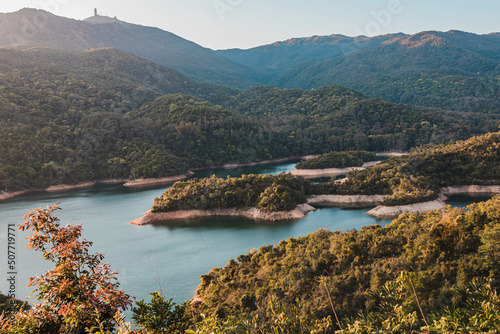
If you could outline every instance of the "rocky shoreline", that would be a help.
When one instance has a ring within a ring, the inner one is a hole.
[[[21,195],[34,191],[32,190],[24,190],[20,191],[10,192],[1,191],[0,194],[0,200],[5,200]]]
[[[441,189],[441,193],[446,196],[456,195],[469,194],[500,194],[500,185],[491,185],[487,186],[481,185],[465,185],[463,186],[452,186],[446,187]]]
[[[130,180],[124,183],[123,186],[128,187],[133,187],[148,186],[162,184],[174,183],[178,181],[182,181],[195,174],[191,171],[189,171],[185,174],[184,174],[172,176],[160,178],[150,178],[142,179]]]
[[[183,210],[167,212],[159,212],[155,213],[150,211],[146,212],[145,215],[131,222],[131,224],[138,225],[145,225],[163,221],[191,219],[218,216],[238,216],[269,221],[290,220],[294,220],[304,218],[307,213],[316,210],[315,208],[306,203],[304,204],[299,204],[295,209],[290,211],[268,212],[256,208],[238,209],[234,208],[228,209],[200,210]]]
[[[446,206],[447,196],[458,195],[467,195],[480,194],[491,195],[500,194],[500,185],[491,185],[487,186],[481,185],[465,185],[463,186],[451,186],[443,188],[441,190],[439,198],[433,201],[424,202],[398,206],[379,206],[367,212],[369,214],[376,217],[396,217],[400,214],[405,213],[425,213],[433,210],[442,209]]]
[[[438,199],[431,201],[411,204],[407,205],[393,206],[378,206],[373,209],[368,211],[367,213],[375,217],[384,218],[391,218],[396,217],[404,213],[423,213],[434,210],[441,209],[445,207],[446,203],[444,199]]]
[[[242,163],[228,163],[221,166],[213,166],[197,168],[191,168],[190,171],[200,171],[220,168],[231,169],[246,167],[250,167],[269,164],[274,164],[288,162],[288,161],[301,159],[302,160],[307,160],[318,157],[318,155],[305,155],[303,156],[296,156],[266,160],[256,162]]]
[[[381,195],[315,195],[307,197],[307,203],[299,204],[295,209],[290,211],[268,212],[260,210],[256,208],[238,209],[234,208],[228,209],[202,210],[184,210],[154,213],[150,211],[146,212],[143,216],[131,222],[131,224],[138,225],[145,225],[163,221],[184,220],[208,217],[217,216],[238,216],[269,221],[292,220],[304,218],[307,213],[316,210],[311,204],[322,205],[375,205],[381,202],[387,196]]]
[[[33,192],[60,192],[90,188],[99,184],[122,184],[127,187],[144,186],[149,186],[158,184],[173,183],[177,181],[183,180],[192,175],[192,171],[185,174],[179,175],[156,179],[155,178],[147,179],[140,179],[133,181],[122,178],[83,182],[75,184],[63,184],[51,186],[43,189],[30,189],[11,192],[0,191],[0,201],[10,199],[14,197]]]

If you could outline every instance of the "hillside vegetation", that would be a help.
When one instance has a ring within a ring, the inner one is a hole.
[[[215,84],[242,89],[258,85],[261,79],[261,74],[257,71],[218,55],[213,51],[169,32],[153,27],[143,26],[125,22],[118,19],[104,16],[93,16],[81,21],[58,16],[46,11],[28,8],[24,8],[16,12],[0,15],[0,46],[27,49],[35,47],[46,47],[63,50],[78,51],[100,48],[115,48],[149,60],[162,66],[175,69],[193,79]],[[89,16],[93,14],[89,5]]]
[[[347,54],[367,48],[377,46],[388,40],[405,35],[400,33],[398,34],[392,34],[370,38],[364,36],[350,37],[336,34],[327,36],[314,36],[303,38],[294,38],[287,40],[245,50],[239,49],[217,50],[216,52],[236,62],[252,68],[265,71],[270,74],[276,76],[290,69],[305,63],[312,63],[327,59],[345,56]]]
[[[281,87],[308,89],[331,85],[342,85],[361,92],[371,97],[378,97],[391,102],[434,107],[457,111],[496,113],[500,112],[498,71],[500,48],[500,34],[496,33],[481,35],[452,30],[447,32],[431,31],[421,32],[413,35],[395,34],[371,37],[359,36],[353,38],[341,35],[319,36],[292,39],[246,50],[222,50],[217,52],[234,61],[257,70],[264,70],[273,78],[266,83]]]
[[[55,184],[123,177],[159,177],[186,172],[188,168],[233,162],[267,159],[274,144],[278,156],[284,147],[284,140],[268,127],[187,95],[215,101],[233,93],[233,90],[192,81],[175,70],[168,69],[115,49],[104,49],[82,52],[72,52],[48,49],[32,49],[24,51],[0,49],[0,190],[11,190],[46,187]],[[172,110],[178,117],[163,115],[163,110]],[[161,97],[173,93],[187,94],[182,96]]]
[[[361,171],[350,172],[347,179],[343,183],[333,179],[326,183],[313,183],[302,178],[283,173],[274,176],[268,175],[244,175],[240,178],[230,177],[223,179],[215,177],[196,179],[176,183],[159,197],[154,200],[153,212],[182,210],[242,208],[256,207],[266,211],[282,211],[289,210],[306,201],[306,196],[317,194],[354,195],[390,195],[383,202],[387,205],[409,204],[435,199],[439,196],[441,187],[465,185],[500,185],[500,132],[496,132],[447,145],[438,145],[414,150],[405,156],[391,158],[379,164]],[[334,152],[321,156],[311,166],[332,166],[332,162],[339,166],[352,166],[357,161],[361,164],[365,161],[374,159],[375,155],[368,152],[353,151],[355,152]]]
[[[272,84],[283,87],[308,89],[335,84],[345,86],[359,91],[369,96],[378,97],[391,102],[436,107],[458,111],[468,111],[492,113],[500,113],[500,107],[498,100],[500,85],[498,79],[498,72],[500,44],[500,34],[476,35],[458,31],[442,32],[431,31],[392,39],[372,48],[360,49],[341,57],[326,59],[313,63],[304,63],[279,76]]]
[[[301,334],[315,329],[331,333],[342,325],[345,333],[370,333],[382,330],[401,332],[421,331],[427,329],[442,331],[497,331],[500,318],[500,301],[495,293],[500,287],[500,255],[496,241],[500,236],[500,195],[489,201],[472,205],[465,209],[447,207],[443,212],[434,211],[424,215],[404,214],[384,228],[377,225],[342,233],[321,230],[305,237],[283,240],[277,245],[271,245],[229,261],[225,268],[214,268],[209,274],[201,276],[201,283],[197,291],[199,312],[214,317],[233,320],[225,324],[239,323],[241,329],[251,330],[243,319],[267,320],[271,324],[282,324],[284,319]],[[276,300],[286,306],[278,312],[283,318],[273,317],[271,310],[276,310]],[[337,325],[333,309],[340,320]]]
[[[425,214],[403,214],[384,228],[378,225],[344,232],[333,232],[321,229],[308,236],[283,240],[276,245],[265,246],[229,261],[225,268],[215,268],[208,274],[202,275],[197,298],[191,303],[176,304],[158,292],[151,292],[151,301],[136,301],[131,313],[138,330],[132,330],[122,313],[131,303],[131,299],[113,278],[117,275],[103,261],[105,255],[89,252],[92,242],[81,238],[82,227],[69,224],[62,226],[53,214],[57,206],[31,211],[20,230],[34,230],[28,239],[30,248],[42,252],[45,259],[54,263],[55,267],[44,274],[30,279],[30,284],[37,287],[36,297],[40,304],[19,311],[5,304],[12,302],[0,293],[0,309],[9,311],[0,315],[0,333],[38,334],[51,333],[83,334],[96,332],[130,334],[177,333],[199,334],[220,333],[248,334],[287,333],[410,333],[428,331],[466,333],[474,332],[491,333],[500,331],[500,300],[498,293],[500,286],[500,249],[497,242],[500,237],[500,195],[488,201],[471,205],[466,209],[448,207]]]

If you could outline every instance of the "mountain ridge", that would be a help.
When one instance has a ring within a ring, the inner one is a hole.
[[[265,70],[273,79],[267,84],[287,88],[312,89],[323,86],[340,85],[359,91],[371,97],[378,97],[394,103],[404,103],[462,111],[500,112],[499,96],[500,92],[500,33],[478,34],[454,30],[445,32],[429,30],[410,35],[401,33],[370,37],[363,36],[349,37],[341,35],[319,36],[291,39],[246,50],[233,49],[217,51],[234,61],[259,70]]]
[[[157,28],[138,25],[108,18],[103,21],[92,17],[82,21],[58,16],[42,10],[25,8],[15,12],[0,15],[0,47],[28,48],[35,46],[47,47],[77,51],[94,48],[113,47],[150,60],[166,67],[173,68],[194,79],[235,88],[247,88],[259,84],[260,73],[243,65],[235,63],[228,59],[217,54],[213,51],[169,32]]]

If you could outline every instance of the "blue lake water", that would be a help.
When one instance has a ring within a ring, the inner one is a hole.
[[[109,185],[59,193],[33,193],[0,202],[0,287],[1,292],[7,291],[7,224],[22,224],[24,215],[32,209],[58,203],[61,210],[56,213],[62,223],[83,224],[83,237],[94,242],[91,251],[105,254],[104,262],[110,263],[113,270],[118,271],[121,288],[138,299],[148,298],[148,293],[161,288],[167,297],[175,297],[176,303],[193,298],[201,275],[208,273],[212,268],[225,266],[229,260],[264,245],[277,244],[280,240],[309,234],[323,228],[334,231],[356,229],[366,225],[377,224],[384,226],[391,221],[376,219],[366,214],[367,209],[344,209],[336,207],[322,208],[309,214],[303,219],[294,221],[272,222],[256,221],[244,218],[209,218],[186,221],[179,221],[142,226],[133,226],[129,222],[139,217],[152,206],[153,199],[163,193],[168,186],[149,188],[127,188],[120,185]],[[30,276],[41,274],[54,265],[42,260],[40,253],[25,248],[27,232],[16,232],[16,243],[17,279],[16,292],[17,298],[26,299],[32,291],[26,287]],[[294,169],[294,163],[286,163],[231,170],[222,169],[201,172],[195,176],[206,176],[213,172],[218,176],[258,173],[276,174]],[[463,207],[471,202],[471,198],[460,198],[450,204]]]

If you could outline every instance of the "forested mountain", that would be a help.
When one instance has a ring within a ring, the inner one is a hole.
[[[109,48],[88,50],[81,52],[68,51],[46,48],[33,48],[25,50],[0,49],[0,74],[2,78],[2,88],[4,93],[16,94],[15,90],[28,90],[32,93],[45,92],[68,99],[73,108],[92,108],[121,111],[128,111],[163,94],[184,94],[205,99],[218,104],[239,91],[220,86],[216,86],[198,82],[188,78],[175,70],[164,67],[147,60],[119,50]],[[31,103],[43,103],[33,96]]]
[[[55,184],[123,177],[159,177],[186,172],[188,168],[254,161],[297,155],[349,149],[382,150],[401,150],[431,142],[437,143],[460,139],[495,130],[499,122],[498,115],[492,114],[448,112],[393,104],[379,99],[370,99],[357,92],[336,86],[309,91],[261,87],[244,92],[191,80],[177,72],[117,49],[97,49],[79,52],[40,48],[22,50],[0,49],[0,186],[2,190],[41,188]]]
[[[214,106],[208,102],[181,95],[168,95],[161,97],[137,110],[132,111],[127,115],[136,120],[140,120],[152,136],[188,164],[189,167],[197,167],[218,166],[227,163],[237,163],[257,161],[289,156],[291,151],[286,135],[274,129],[264,122],[243,116],[218,106]]]
[[[233,62],[209,49],[201,47],[195,43],[160,29],[131,24],[115,19],[98,16],[82,21],[75,20],[57,16],[45,11],[25,8],[17,12],[0,15],[0,46],[17,48],[46,47],[77,51],[82,51],[87,49],[113,47],[143,57],[163,66],[176,69],[192,78],[229,87],[246,88],[259,84],[259,72]]]
[[[402,37],[387,41],[377,47],[363,50],[350,56],[327,60],[293,69],[279,78],[273,83],[285,87],[311,88],[331,84],[338,84],[358,90],[370,96],[380,97],[391,102],[440,107],[446,109],[467,111],[500,112],[499,96],[500,88],[499,76],[500,72],[500,34],[476,35],[455,31],[446,33],[436,32],[428,32]]]
[[[0,46],[20,48],[47,47],[78,51],[94,48],[112,47],[140,56],[167,67],[176,69],[194,79],[235,88],[245,89],[263,84],[269,84],[280,87],[308,89],[331,85],[341,85],[357,90],[371,97],[378,97],[391,102],[436,107],[449,110],[500,113],[499,91],[500,63],[500,34],[479,35],[457,31],[442,32],[430,31],[413,35],[393,34],[369,38],[364,36],[352,37],[338,35],[297,38],[247,50],[236,49],[215,51],[207,49],[161,29],[131,24],[110,17],[94,16],[82,21],[59,17],[44,11],[24,8],[18,12],[0,15]]]
[[[0,57],[0,188],[6,190],[45,187],[54,184],[122,177],[159,177],[187,171],[188,167],[203,166],[218,163],[265,159],[268,155],[260,145],[281,145],[277,152],[284,147],[278,136],[270,134],[271,130],[230,112],[190,97],[161,97],[169,93],[183,93],[216,101],[234,93],[229,89],[192,81],[181,74],[119,50],[105,49],[77,52],[46,49],[32,49],[21,51],[1,49]],[[167,110],[176,110],[178,117],[173,118],[157,110],[160,105]],[[143,107],[131,115],[126,113],[139,107]],[[196,113],[196,117],[188,118],[187,113]],[[238,144],[237,135],[246,145]],[[271,144],[269,137],[276,139]]]
[[[248,50],[234,50],[218,51],[224,55],[242,64],[258,69],[266,69],[275,74],[275,79],[270,81],[274,86],[309,89],[333,84],[349,87],[372,97],[379,97],[390,102],[429,106],[458,111],[500,112],[499,96],[500,86],[499,80],[500,68],[500,34],[479,35],[457,31],[441,32],[429,31],[411,35],[396,34],[369,38],[363,37],[351,38],[340,36],[313,37],[305,39],[298,39],[277,43]]]

